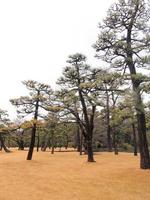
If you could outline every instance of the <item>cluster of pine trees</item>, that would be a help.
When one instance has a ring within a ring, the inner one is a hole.
[[[116,155],[120,149],[132,147],[136,156],[139,150],[140,156],[140,168],[145,169],[150,169],[150,160],[148,144],[148,134],[150,126],[149,116],[150,112],[150,106],[148,96],[150,89],[150,79],[148,72],[150,61],[149,57],[150,45],[149,25],[150,13],[149,1],[143,0],[120,0],[110,7],[103,22],[99,24],[99,34],[97,40],[93,46],[96,52],[96,57],[103,62],[103,66],[95,68],[87,64],[87,59],[85,55],[78,53],[68,56],[67,65],[64,69],[62,75],[57,82],[59,88],[55,91],[48,85],[31,80],[25,81],[23,83],[29,91],[29,95],[10,100],[12,105],[16,106],[19,115],[23,117],[27,115],[32,115],[32,119],[21,123],[14,122],[10,122],[7,117],[7,112],[0,110],[0,117],[1,126],[0,135],[1,146],[8,152],[4,139],[9,139],[9,143],[16,142],[21,150],[26,146],[30,148],[26,159],[31,161],[35,142],[38,150],[40,146],[43,151],[47,146],[51,147],[54,154],[54,147],[68,147],[69,143],[71,147],[77,147],[81,155],[83,149],[87,154],[88,162],[94,162],[93,148],[103,147],[109,151],[114,150]],[[31,135],[31,141],[28,140]],[[26,140],[27,144],[23,144]]]

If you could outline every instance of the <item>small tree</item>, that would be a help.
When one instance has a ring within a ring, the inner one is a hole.
[[[37,82],[32,80],[27,80],[29,81],[24,81],[23,83],[27,88],[30,91],[29,96],[23,96],[19,98],[15,99],[11,99],[10,101],[12,104],[13,105],[17,107],[18,114],[19,113],[24,115],[28,114],[32,114],[33,116],[33,124],[31,134],[31,140],[27,157],[27,160],[31,160],[32,158],[33,150],[34,150],[36,131],[37,127],[37,123],[38,117],[42,116],[41,115],[39,111],[40,109],[44,109],[45,110],[49,101],[50,96],[52,93],[52,89],[48,85]]]
[[[8,124],[10,120],[8,119],[8,115],[7,111],[0,109],[0,137],[1,149],[2,151],[2,147],[6,153],[9,153],[10,151],[6,146],[4,140],[3,135],[9,132],[8,131],[7,128],[8,130]]]

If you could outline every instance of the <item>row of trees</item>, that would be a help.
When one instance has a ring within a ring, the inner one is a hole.
[[[137,129],[140,157],[140,167],[143,169],[150,169],[150,160],[147,137],[146,114],[149,113],[149,106],[145,109],[146,104],[143,104],[144,95],[149,92],[150,80],[148,76],[139,71],[140,68],[146,71],[149,67],[149,54],[150,46],[149,23],[149,2],[142,0],[120,0],[109,9],[106,17],[99,26],[99,33],[97,41],[93,46],[97,53],[96,57],[107,63],[107,69],[100,68],[94,68],[88,65],[85,56],[79,53],[69,56],[67,61],[68,66],[64,68],[63,73],[57,82],[59,86],[58,91],[53,91],[50,86],[33,81],[27,81],[23,82],[30,92],[29,96],[12,99],[11,103],[17,107],[20,114],[33,114],[31,138],[27,159],[31,161],[34,146],[38,119],[42,118],[45,120],[48,115],[55,116],[55,123],[49,128],[54,131],[57,123],[64,123],[66,122],[75,123],[80,130],[80,143],[84,142],[84,146],[87,152],[89,162],[94,162],[93,151],[93,134],[95,123],[99,117],[104,117],[107,134],[107,145],[110,152],[113,145],[116,155],[118,152],[118,138],[123,127],[130,123],[133,131],[133,136],[134,150],[136,155],[137,149],[136,131]]]

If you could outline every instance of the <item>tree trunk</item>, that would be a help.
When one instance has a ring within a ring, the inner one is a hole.
[[[3,148],[6,153],[9,153],[12,152],[8,149],[7,148],[5,145],[3,138],[0,132],[0,138],[1,146],[1,150]]]
[[[80,155],[82,155],[83,147],[83,134],[80,134],[80,146],[79,144],[80,150]]]
[[[94,162],[93,151],[92,144],[92,140],[94,124],[94,116],[96,108],[96,106],[94,105],[92,105],[92,110],[90,116],[91,117],[89,117],[86,104],[85,101],[82,91],[82,90],[80,86],[81,82],[80,83],[80,78],[78,78],[78,91],[80,100],[82,107],[83,115],[85,123],[85,127],[87,147],[88,158],[88,162]],[[76,66],[78,77],[80,77],[79,68],[79,67],[76,62]]]
[[[2,151],[2,144],[0,140],[0,151]]]
[[[88,154],[87,149],[87,140],[85,136],[84,139],[83,144],[84,150],[84,154],[87,155]]]
[[[132,45],[132,30],[135,16],[138,9],[139,4],[137,4],[135,12],[135,15],[133,15],[127,31],[127,59],[126,59],[129,69],[131,76],[132,83],[133,89],[134,98],[136,114],[137,118],[137,125],[139,146],[140,156],[140,165],[141,169],[150,169],[150,157],[149,153],[148,144],[146,133],[146,126],[145,113],[143,104],[140,92],[140,89],[141,79],[137,77],[136,69],[133,58]]]
[[[24,133],[24,130],[20,132],[20,136],[17,142],[18,146],[18,150],[24,150],[24,141],[23,137]]]
[[[106,113],[107,111],[106,116],[107,131],[107,140],[108,152],[112,152],[112,142],[111,138],[110,125],[110,115],[109,100],[109,95],[107,90],[106,93],[106,99],[107,97],[106,102]]]
[[[111,125],[107,124],[107,142],[108,148],[108,152],[112,152],[112,145],[111,134],[110,129],[111,131],[110,126]]]
[[[36,126],[37,128],[36,122],[38,118],[38,114],[39,102],[39,97],[36,102],[35,108],[34,119],[35,121],[32,128],[31,136],[31,140],[28,153],[27,158],[27,160],[32,160],[32,157],[34,149],[35,142],[36,130]],[[40,91],[39,90],[37,95],[39,96],[40,95]]]
[[[139,143],[140,159],[140,165],[141,169],[150,169],[150,158],[148,144],[146,133],[146,123],[144,107],[142,102],[141,95],[139,89],[139,85],[135,82],[137,81],[132,80],[133,84],[134,95],[135,105],[137,120],[138,139]]]
[[[66,142],[65,149],[67,150],[68,149],[69,139],[68,135],[66,135]]]
[[[50,146],[49,142],[50,143],[49,139],[50,141],[49,135],[46,135],[43,142],[42,141],[41,147],[41,151],[46,151],[46,150],[48,146],[49,144]]]
[[[27,158],[27,160],[32,160],[32,156],[33,154],[35,141],[36,129],[36,124],[34,124],[32,129],[31,136],[31,140],[28,153]]]
[[[118,141],[116,131],[113,127],[112,131],[113,133],[113,138],[114,150],[114,154],[117,155],[118,155]]]
[[[37,153],[39,150],[39,144],[40,142],[39,133],[38,131],[37,138]]]
[[[137,156],[137,140],[135,127],[134,123],[132,123],[132,127],[133,137],[134,151],[134,156]]]
[[[80,152],[80,148],[81,146],[80,145],[81,141],[81,137],[80,130],[79,126],[77,126],[77,130],[76,139],[77,151]]]
[[[54,148],[55,150],[54,144],[51,148],[51,154],[54,154]]]
[[[17,141],[18,146],[18,150],[24,150],[24,142],[21,138],[21,140]]]
[[[54,133],[52,133],[51,144],[51,154],[54,154]]]
[[[93,139],[88,139],[86,140],[87,146],[87,148],[88,160],[86,161],[91,162],[96,162],[94,160],[93,153],[92,140]]]
[[[141,158],[140,165],[142,169],[150,169],[150,159],[148,145],[146,134],[146,128],[145,124],[146,124],[145,120],[145,116],[144,113],[140,113],[142,114],[137,114],[138,124],[138,129],[139,141],[140,157]]]

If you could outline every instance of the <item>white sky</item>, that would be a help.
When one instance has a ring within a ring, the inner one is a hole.
[[[11,118],[15,118],[15,110],[9,102],[9,99],[18,97],[27,94],[25,87],[21,82],[21,81],[30,79],[49,84],[54,87],[56,81],[61,74],[63,67],[65,67],[68,55],[73,54],[78,52],[86,55],[90,64],[97,65],[99,61],[94,58],[95,52],[91,46],[97,39],[98,29],[97,27],[99,22],[104,18],[109,7],[115,0],[36,0],[0,0],[0,74],[1,72],[0,81],[0,108],[7,110]]]

